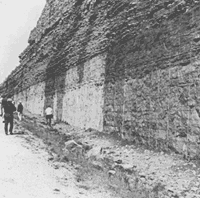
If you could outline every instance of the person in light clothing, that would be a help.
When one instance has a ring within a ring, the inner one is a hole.
[[[51,126],[51,120],[53,117],[53,109],[49,106],[48,106],[45,111],[46,117],[46,119],[47,125]]]
[[[2,118],[4,118],[3,111],[4,113],[3,109],[7,102],[7,99],[6,98],[2,98],[1,103],[1,114]],[[4,122],[4,121],[3,120],[3,122]]]

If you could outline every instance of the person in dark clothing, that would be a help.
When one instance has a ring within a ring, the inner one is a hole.
[[[5,134],[8,135],[8,124],[10,124],[9,130],[10,134],[13,134],[13,114],[16,110],[15,106],[13,104],[11,99],[9,99],[11,98],[7,99],[7,103],[3,106],[4,116],[5,123],[4,127],[5,131]]]
[[[17,108],[18,116],[18,117],[21,122],[22,118],[23,106],[21,102],[20,101]]]

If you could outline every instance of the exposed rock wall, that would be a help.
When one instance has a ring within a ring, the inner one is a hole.
[[[198,156],[199,148],[198,142],[200,125],[199,110],[199,45],[200,9],[199,2],[195,5],[186,1],[176,2],[172,1],[158,2],[154,6],[150,0],[146,4],[138,3],[135,4],[135,15],[129,18],[130,6],[125,14],[124,18],[129,20],[120,20],[122,28],[116,30],[113,43],[108,52],[108,58],[106,70],[105,83],[104,129],[108,131],[118,131],[123,138],[141,143],[147,145],[151,148],[159,148],[166,150],[173,148],[180,152],[188,152],[193,156]],[[129,29],[123,28],[127,25]],[[122,12],[120,16],[122,19]]]
[[[43,111],[45,100],[45,92],[44,94],[45,83],[43,82],[41,82],[26,89],[21,92],[18,93],[14,95],[14,101],[18,102],[21,101],[23,105],[26,109],[34,114],[44,115],[43,114],[44,111]]]
[[[71,69],[67,71],[65,89],[65,94],[62,101],[63,105],[62,112],[62,116],[63,120],[73,125],[78,126],[84,128],[93,128],[97,129],[101,131],[103,130],[103,108],[104,100],[103,96],[104,92],[104,78],[102,78],[102,75],[105,71],[105,56],[103,55],[101,56],[97,56],[84,63],[83,79],[81,83],[78,82],[78,74],[77,69]]]
[[[199,84],[200,20],[200,2],[193,0],[156,0],[152,1],[142,0],[62,0],[52,1],[48,0],[36,27],[31,33],[29,39],[29,45],[20,56],[21,64],[8,78],[1,87],[1,92],[13,95],[17,98],[21,97],[26,104],[28,109],[36,113],[43,113],[43,109],[48,105],[53,106],[55,119],[62,120],[77,126],[119,133],[124,138],[145,144],[151,147],[165,150],[172,148],[181,152],[188,147],[191,153],[197,156],[200,125],[200,112],[199,108],[200,90]],[[34,102],[35,108],[28,101]]]

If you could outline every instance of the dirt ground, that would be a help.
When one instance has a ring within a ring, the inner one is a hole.
[[[3,125],[1,117],[0,120],[0,140],[1,138],[0,151],[1,160],[0,167],[0,197],[13,198],[23,197],[26,198],[57,198],[55,197],[64,198],[91,198],[95,197],[99,198],[106,197],[111,197],[109,192],[104,191],[100,192],[96,191],[91,192],[89,189],[82,188],[77,185],[76,176],[76,169],[72,166],[66,163],[61,162],[57,163],[51,160],[51,156],[48,151],[48,147],[44,144],[42,140],[37,137],[33,136],[29,131],[21,127],[19,123],[15,123],[14,135],[5,135],[3,129]]]
[[[92,129],[82,129],[71,126],[66,123],[54,123],[52,129],[47,126],[43,117],[37,116],[26,112],[22,122],[15,120],[15,135],[11,136],[5,136],[2,131],[1,136],[2,142],[1,147],[5,149],[1,149],[2,153],[3,162],[1,170],[5,173],[2,177],[3,186],[5,186],[4,197],[9,197],[8,192],[9,185],[12,184],[15,190],[13,191],[15,195],[25,193],[26,197],[62,197],[81,198],[83,197],[116,198],[195,198],[200,197],[200,161],[189,161],[183,160],[183,156],[171,152],[165,153],[157,151],[149,150],[143,147],[124,142],[114,135],[101,133]],[[2,152],[7,148],[8,152]]]

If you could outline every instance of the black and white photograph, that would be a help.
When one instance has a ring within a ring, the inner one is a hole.
[[[200,198],[200,0],[14,0],[0,0],[0,186],[0,198]]]

